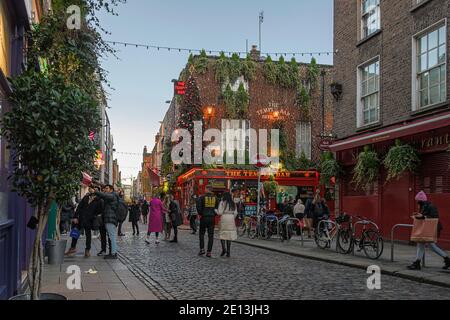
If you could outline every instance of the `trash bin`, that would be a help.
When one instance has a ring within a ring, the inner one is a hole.
[[[40,296],[39,300],[44,300],[61,301],[65,301],[69,300],[64,296],[59,294],[49,293],[42,293]],[[30,294],[21,294],[23,295],[18,295],[10,298],[9,300],[12,301],[20,301],[31,300],[30,298]]]
[[[67,240],[50,240],[50,239],[46,241],[46,251],[48,258],[48,264],[53,265],[58,265],[63,264],[64,260],[64,256],[67,243]]]

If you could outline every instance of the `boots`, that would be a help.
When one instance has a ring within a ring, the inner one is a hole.
[[[411,265],[407,267],[410,270],[421,270],[421,262],[422,261],[418,260],[416,261]]]
[[[443,269],[446,270],[448,270],[450,267],[450,258],[448,257],[447,256],[444,260],[445,265],[444,265]]]
[[[90,254],[90,250],[87,250],[86,248],[85,253],[85,258],[89,258],[91,255]]]

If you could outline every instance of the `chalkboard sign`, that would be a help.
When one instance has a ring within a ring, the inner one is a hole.
[[[245,206],[245,215],[248,216],[256,215],[257,213],[257,206],[258,205],[254,204],[249,205],[251,204]]]

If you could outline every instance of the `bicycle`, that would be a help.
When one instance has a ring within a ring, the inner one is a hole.
[[[314,238],[316,243],[318,247],[322,249],[326,249],[331,248],[333,242],[337,237],[339,231],[344,223],[349,222],[350,216],[344,213],[336,218],[335,221],[328,219],[326,219],[319,221],[318,225],[315,231]],[[341,253],[344,253],[344,250],[340,246],[338,241],[336,241],[336,250]]]
[[[254,237],[254,234],[256,234],[256,216],[246,216],[244,217],[243,217],[241,225],[238,228],[238,234],[241,238],[245,235],[246,235],[250,238]]]
[[[281,242],[287,241],[291,240],[291,239],[294,234],[298,234],[301,238],[303,242],[303,230],[301,224],[300,219],[296,218],[293,218],[289,216],[284,216],[279,222],[278,224],[279,236]]]
[[[373,260],[377,259],[382,255],[384,247],[384,242],[378,227],[375,223],[364,217],[358,216],[349,218],[349,227],[340,229],[337,236],[337,241],[344,254],[348,254],[354,251],[356,245],[358,248],[358,252],[363,251],[367,257]],[[363,227],[360,233],[359,239],[356,234],[356,229],[359,224]],[[357,223],[354,223],[353,219],[357,219]]]

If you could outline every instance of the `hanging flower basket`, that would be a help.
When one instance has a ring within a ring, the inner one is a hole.
[[[417,151],[410,145],[406,144],[402,144],[400,140],[396,140],[396,144],[390,149],[383,162],[384,165],[388,172],[387,181],[390,181],[395,179],[398,180],[404,173],[409,172],[415,172],[417,168],[420,164],[420,159]]]

